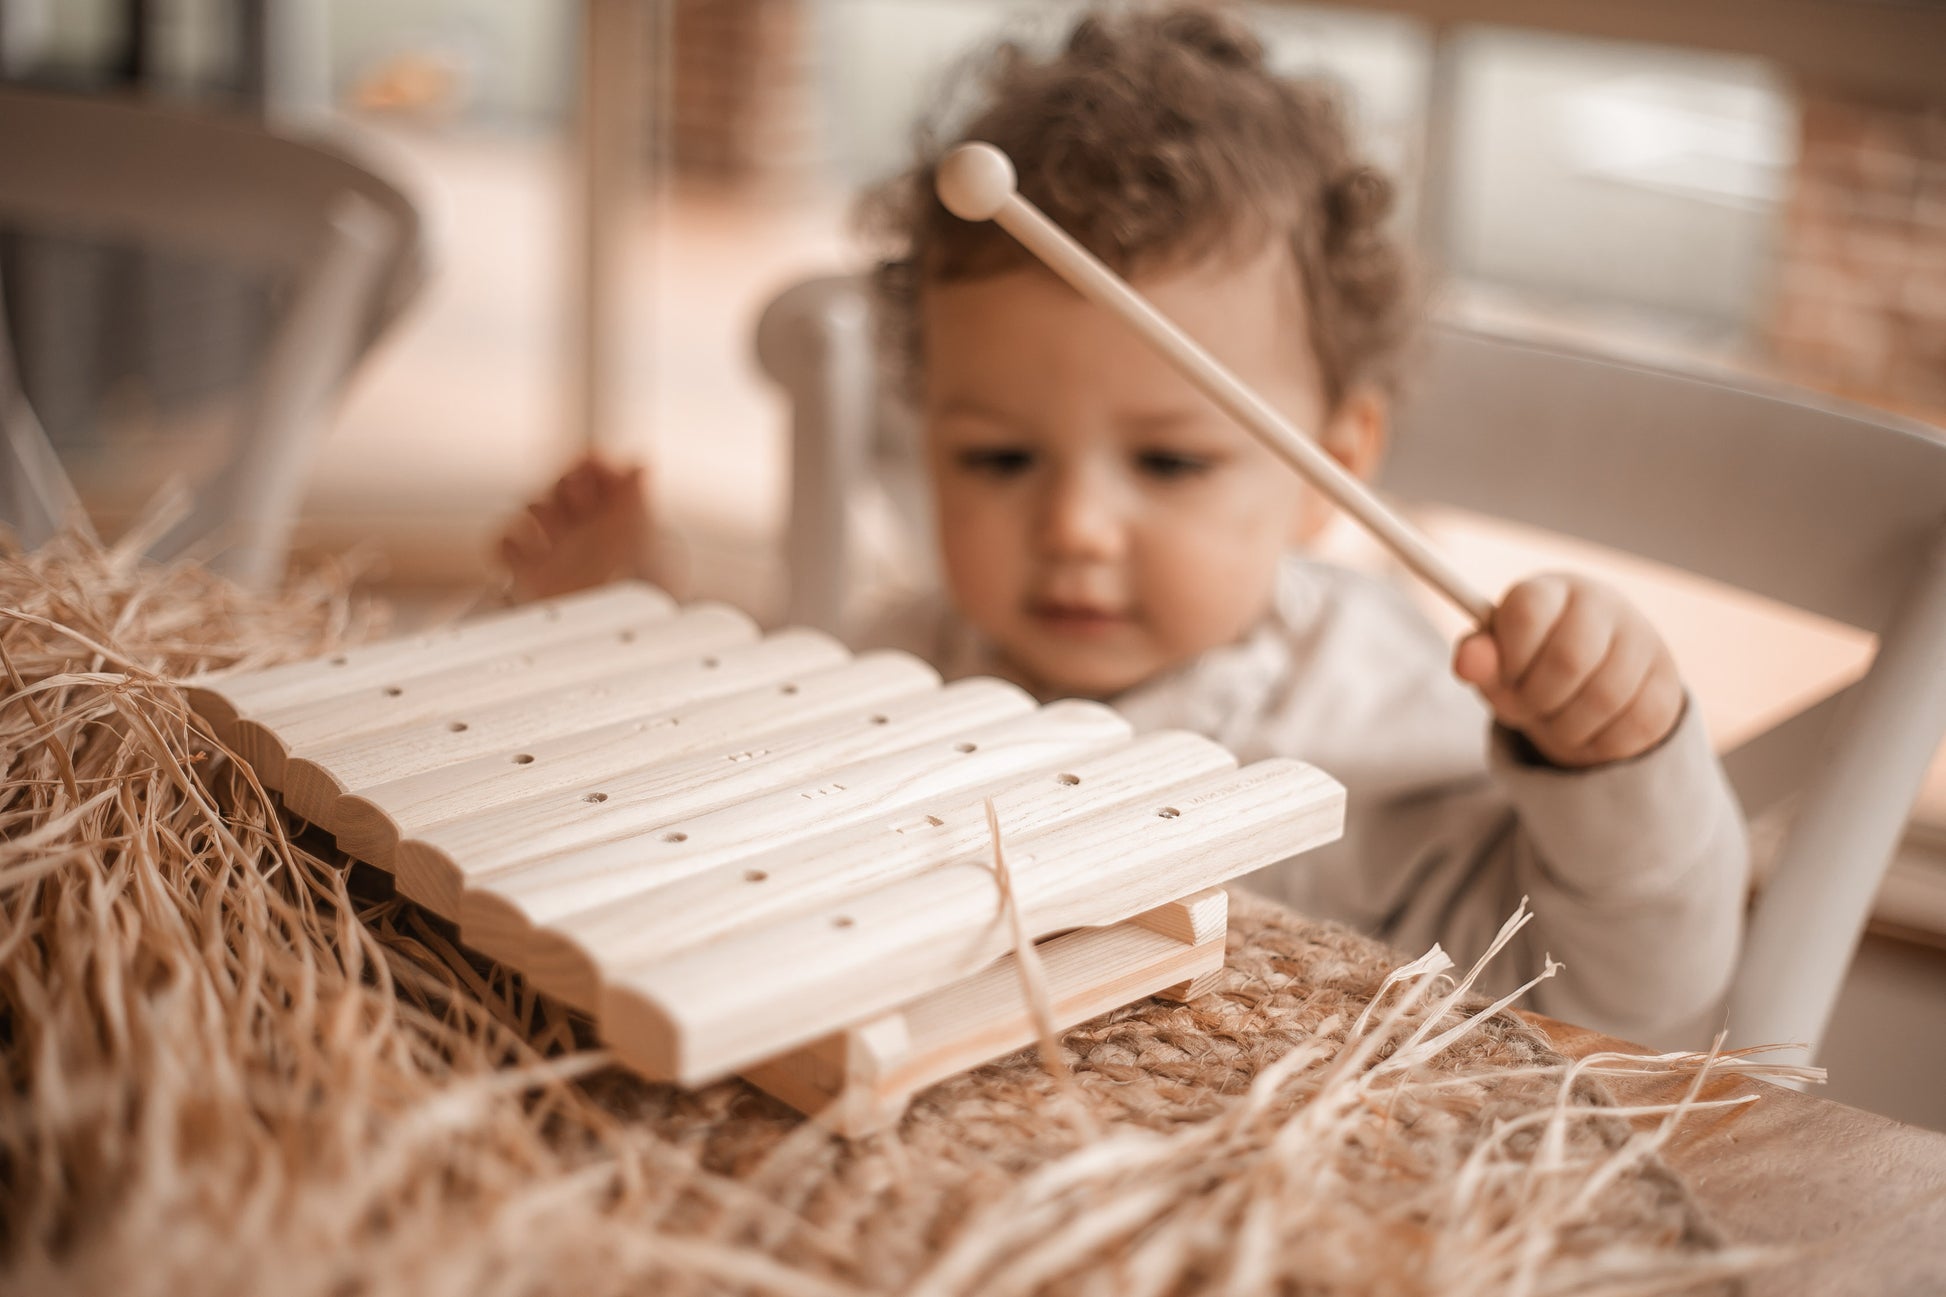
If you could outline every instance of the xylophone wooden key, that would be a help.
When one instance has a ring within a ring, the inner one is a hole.
[[[640,834],[666,832],[680,819],[760,794],[782,784],[824,774],[855,759],[960,735],[997,716],[1023,715],[1033,710],[1034,701],[1014,685],[982,677],[945,686],[752,738],[748,735],[677,760],[609,771],[597,779],[433,826],[414,836],[412,846],[439,851],[471,878],[484,878],[560,852]]]
[[[393,672],[386,683],[263,712],[236,722],[237,744],[275,762],[282,771],[294,752],[452,715],[455,711],[530,694],[616,669],[640,653],[646,625],[639,617],[622,626],[592,632],[581,627],[551,643],[535,645],[456,666],[442,664],[413,673]],[[678,637],[693,643],[722,643],[754,629],[744,617],[727,609],[701,609],[677,619]],[[667,640],[667,621],[656,639]]]
[[[1011,948],[1011,934],[998,905],[995,877],[987,865],[966,859],[633,967],[606,968],[600,1011],[604,1037],[626,1061],[651,1075],[699,1085],[821,1036],[819,1004],[838,1003],[855,1020],[894,1009],[918,986],[942,986],[974,973]],[[1046,833],[1026,857],[1009,853],[1014,897],[1030,939],[1071,927],[1109,925],[1335,839],[1342,829],[1343,789],[1326,775],[1297,761],[1272,760],[1190,781],[1170,791],[1166,803],[1133,802]]]
[[[635,627],[410,678],[376,693],[332,700],[305,712],[281,712],[243,724],[274,727],[285,749],[284,799],[288,807],[314,822],[328,825],[335,801],[347,791],[347,781],[378,782],[360,771],[357,756],[364,755],[366,771],[383,768],[386,780],[449,764],[468,754],[575,730],[590,716],[613,720],[615,693],[627,693],[627,682],[680,658],[687,675],[701,658],[756,642],[759,630],[747,616],[724,605],[694,605],[659,624],[651,635]],[[414,695],[413,719],[400,720],[399,699],[407,690]],[[316,738],[322,723],[330,727],[331,737]]]
[[[576,835],[590,808],[601,808],[636,785],[614,782],[687,760],[704,760],[709,770],[759,762],[773,739],[843,718],[849,728],[866,730],[899,705],[939,694],[937,673],[906,654],[869,655],[829,669],[642,718],[628,720],[429,772],[338,801],[342,841],[381,845],[408,895],[457,919],[459,888],[465,876],[513,863],[507,856],[547,855],[549,849],[499,837],[502,832],[522,833],[537,813],[564,813],[563,832]],[[476,841],[475,829],[491,821],[488,856],[456,859],[448,848]],[[578,835],[553,850],[587,840]]]
[[[672,616],[677,606],[665,593],[643,583],[629,581],[544,604],[489,615],[448,630],[378,643],[313,659],[254,671],[241,667],[194,677],[184,682],[192,704],[222,740],[245,758],[268,787],[281,790],[283,746],[273,725],[255,724],[287,709],[308,707],[328,699],[398,687],[398,678],[480,662],[605,633],[649,625]],[[270,746],[258,752],[256,744],[266,741]]]
[[[1131,729],[1122,717],[1100,704],[1068,700],[911,746],[897,732],[884,732],[882,750],[849,765],[826,767],[697,815],[663,820],[653,831],[485,875],[462,895],[461,930],[468,943],[529,970],[543,988],[582,1007],[594,1008],[597,980],[595,967],[566,958],[546,925],[573,913],[616,908],[640,892],[740,860],[789,841],[813,851],[820,836],[870,820],[898,819],[917,801],[955,797],[1031,771],[1076,761],[1111,745],[1127,746]]]
[[[906,778],[844,818],[806,833],[744,834],[720,844],[714,819],[733,830],[739,808],[684,823],[688,841],[674,845],[653,841],[635,848],[641,869],[625,871],[627,843],[576,853],[481,887],[462,900],[462,934],[470,944],[520,951],[524,967],[546,991],[591,1009],[597,1006],[602,969],[634,966],[961,859],[985,860],[992,852],[983,801],[990,795],[1009,829],[1011,851],[1031,854],[1039,833],[1142,798],[1156,797],[1189,778],[1235,767],[1235,758],[1214,742],[1182,732],[1163,732],[1104,748],[1099,741],[1054,762],[1032,758],[1002,775],[940,762],[931,778]],[[869,773],[843,776],[847,792],[869,785]],[[526,924],[533,928],[521,945],[501,938]],[[1060,711],[1057,703],[1035,715]]]
[[[292,788],[311,778],[336,790],[336,796],[354,795],[421,773],[481,757],[516,752],[529,745],[622,721],[656,717],[675,709],[842,665],[852,657],[835,639],[810,629],[790,629],[758,641],[671,660],[650,657],[619,672],[430,722],[353,738],[317,749],[289,763]]]
[[[852,826],[801,841],[786,841],[732,862],[707,861],[709,867],[623,897],[584,904],[545,922],[554,933],[583,945],[587,954],[610,966],[625,967],[706,943],[730,932],[915,874],[955,859],[983,857],[992,851],[983,803],[990,795],[1007,830],[1011,851],[1019,852],[1045,830],[1162,793],[1189,778],[1235,768],[1235,759],[1218,744],[1185,732],[1165,731],[981,788],[934,794]]]

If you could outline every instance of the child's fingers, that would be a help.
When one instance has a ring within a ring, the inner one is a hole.
[[[1464,682],[1481,687],[1496,686],[1500,681],[1500,657],[1498,648],[1491,636],[1484,632],[1474,632],[1463,639],[1456,648],[1453,664],[1454,674]]]
[[[562,476],[552,497],[560,509],[570,517],[587,513],[595,507],[602,493],[601,470],[596,461],[584,458]]]
[[[1453,670],[1458,678],[1476,688],[1491,708],[1497,720],[1510,727],[1519,728],[1530,719],[1509,687],[1502,683],[1499,661],[1499,651],[1490,636],[1483,632],[1477,632],[1461,641],[1455,652]]]
[[[554,498],[550,497],[528,504],[522,516],[532,524],[534,531],[543,542],[549,544],[563,532],[573,514],[562,507]]]
[[[1561,577],[1541,576],[1524,581],[1510,590],[1494,613],[1490,631],[1499,652],[1500,681],[1509,684],[1519,682],[1541,650],[1570,600],[1570,586]]]
[[[1551,742],[1566,749],[1581,749],[1632,706],[1658,664],[1660,655],[1658,645],[1643,635],[1617,635],[1612,649],[1600,668],[1592,673],[1569,701],[1543,718]]]
[[[1550,718],[1566,706],[1603,667],[1616,643],[1617,621],[1613,611],[1597,593],[1580,587],[1570,594],[1564,608],[1524,671],[1513,684],[1522,703],[1535,717]]]
[[[1680,721],[1686,701],[1680,676],[1672,667],[1652,670],[1634,699],[1608,725],[1591,736],[1583,746],[1586,761],[1592,765],[1641,755],[1663,741]]]
[[[548,541],[537,520],[527,511],[511,519],[499,541],[498,552],[503,563],[510,567],[517,567],[531,562],[548,548]]]

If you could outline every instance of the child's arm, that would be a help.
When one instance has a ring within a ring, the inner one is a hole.
[[[1345,843],[1299,859],[1264,884],[1302,910],[1355,923],[1416,954],[1437,941],[1464,964],[1479,954],[1525,895],[1535,921],[1488,975],[1489,988],[1504,992],[1539,971],[1546,951],[1566,965],[1527,1001],[1541,1011],[1652,1044],[1671,1041],[1719,997],[1735,964],[1747,881],[1748,847],[1741,814],[1698,712],[1686,702],[1670,657],[1645,619],[1618,596],[1576,578],[1542,578],[1507,596],[1491,637],[1470,638],[1456,654],[1392,592],[1329,569],[1306,567],[1290,587],[1288,655],[1224,737],[1252,756],[1280,751],[1310,759],[1344,779],[1351,793]],[[1480,693],[1500,721],[1480,762]],[[1464,678],[1484,678],[1490,689],[1463,691],[1448,663]],[[1519,669],[1500,680],[1501,655]],[[1238,657],[1229,667],[1233,677],[1253,659]]]
[[[1454,654],[1454,672],[1481,692],[1503,730],[1492,765],[1517,817],[1518,829],[1499,843],[1505,858],[1498,901],[1472,915],[1475,926],[1491,925],[1521,892],[1533,896],[1537,915],[1533,937],[1567,962],[1560,976],[1537,991],[1534,1003],[1558,1014],[1661,1040],[1726,985],[1739,943],[1748,854],[1742,818],[1699,716],[1693,714],[1672,656],[1647,618],[1618,593],[1585,577],[1550,575],[1523,581],[1502,600],[1490,629],[1465,638]]]
[[[510,574],[515,598],[522,600],[551,597],[625,578],[637,578],[668,586],[666,563],[657,548],[647,496],[646,470],[640,465],[617,465],[590,454],[569,468],[553,486],[508,522],[496,546],[497,558]]]
[[[1697,712],[1690,707],[1665,742],[1634,759],[1575,771],[1531,762],[1502,729],[1492,745],[1490,782],[1430,789],[1369,808],[1359,863],[1376,872],[1371,926],[1405,950],[1419,951],[1438,940],[1463,964],[1478,955],[1524,896],[1530,900],[1534,921],[1487,977],[1487,989],[1503,992],[1540,971],[1544,953],[1562,962],[1559,973],[1536,988],[1525,1004],[1544,1013],[1657,1047],[1699,1043],[1693,1032],[1728,986],[1740,946],[1749,850],[1740,812]]]

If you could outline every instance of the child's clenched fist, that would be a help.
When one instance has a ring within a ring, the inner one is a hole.
[[[1684,689],[1671,654],[1647,619],[1618,593],[1599,583],[1573,575],[1543,575],[1518,583],[1502,600],[1489,627],[1465,637],[1455,651],[1454,673],[1480,690],[1502,725],[1521,733],[1546,760],[1561,767],[1588,767],[1637,756],[1659,745],[1676,727],[1685,706]]]

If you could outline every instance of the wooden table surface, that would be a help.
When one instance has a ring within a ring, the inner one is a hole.
[[[1701,1097],[1711,1100],[1758,1093],[1759,1101],[1739,1108],[1699,1113],[1686,1118],[1665,1150],[1666,1159],[1690,1185],[1705,1212],[1733,1244],[1803,1247],[1802,1256],[1751,1277],[1750,1297],[1839,1297],[1852,1294],[1946,1294],[1946,1136],[1763,1081],[1726,1076],[1706,1086]],[[1564,1053],[1577,1057],[1603,1049],[1648,1052],[1591,1031],[1541,1018],[1540,1023]],[[1664,1102],[1680,1097],[1681,1087],[1665,1077],[1609,1083],[1619,1099]]]

